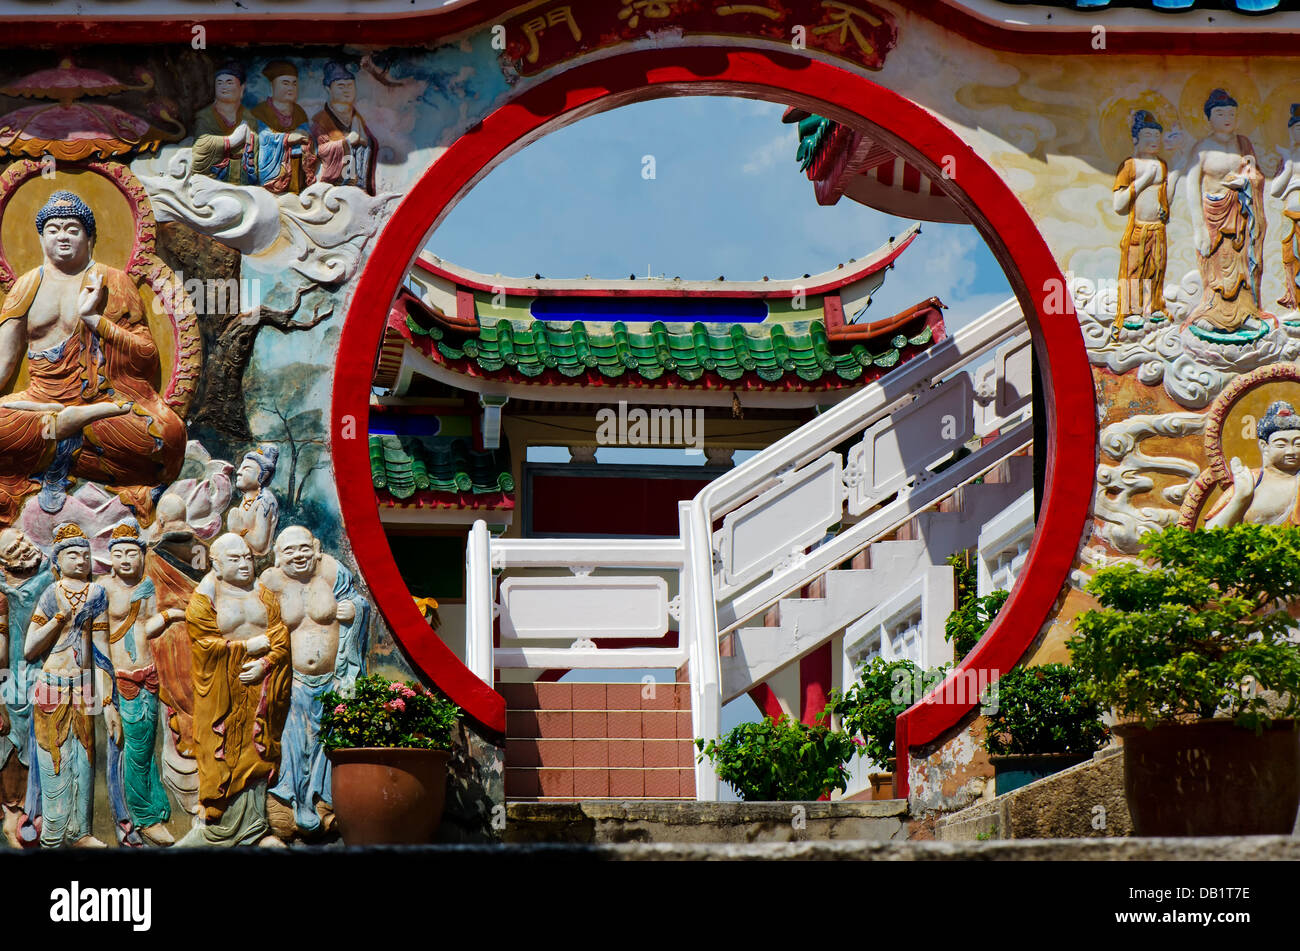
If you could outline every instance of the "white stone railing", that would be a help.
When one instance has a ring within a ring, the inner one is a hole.
[[[692,503],[679,504],[681,532],[676,539],[492,539],[483,520],[473,524],[466,552],[468,667],[485,682],[493,684],[494,669],[618,669],[677,668],[691,660],[693,730],[696,736],[717,736],[719,723],[706,715],[719,704],[706,702],[709,682],[716,697],[716,638],[704,649],[694,633],[694,618],[680,608],[688,599],[699,597],[691,566],[688,510]],[[609,638],[668,639],[670,617],[677,621],[677,646],[616,648],[596,646],[595,640]],[[702,799],[717,799],[717,780],[710,763],[696,764],[697,795]],[[534,569],[568,568],[568,575],[538,575]],[[694,671],[708,671],[710,652],[713,658],[714,679],[695,677]],[[636,574],[605,574],[612,569],[636,569]],[[501,644],[494,648],[494,629],[499,627]],[[496,578],[526,568],[529,573]],[[668,598],[673,587],[680,593]]]
[[[868,545],[1032,443],[1030,371],[1030,336],[1017,303],[1013,299],[706,486],[692,504],[695,527],[723,524],[712,540],[716,564],[716,621],[719,634],[728,632],[814,578],[844,562]],[[975,364],[991,354],[993,387],[977,391],[972,372]],[[986,440],[982,446],[937,474],[932,470],[974,439]],[[845,460],[835,447],[856,439]],[[829,542],[810,548],[839,526]]]
[[[854,684],[861,666],[878,656],[886,661],[908,659],[924,671],[953,660],[952,645],[944,638],[945,620],[954,608],[953,570],[948,565],[928,567],[898,586],[897,593],[844,630],[841,689],[846,690]],[[856,756],[848,765],[850,778],[843,796],[853,796],[869,787],[869,774],[889,772],[889,766]]]
[[[679,600],[670,601],[668,593],[684,567],[684,548],[680,539],[537,539],[491,538],[483,521],[474,523],[467,551],[469,667],[481,678],[490,683],[494,668],[544,669],[677,667],[687,659],[685,646],[634,648],[597,648],[594,639],[664,639],[670,631],[669,615],[677,617]],[[531,569],[568,568],[566,575],[540,575]],[[612,575],[602,571],[621,568],[641,569],[636,574]],[[493,647],[494,619],[499,618],[500,646]],[[508,573],[527,568],[529,573],[497,578],[496,573]]]
[[[981,597],[995,590],[1010,590],[1024,565],[1033,539],[1035,526],[1034,519],[1033,494],[1032,490],[1023,494],[1010,506],[982,527],[977,544],[977,591]]]
[[[467,549],[467,637],[471,669],[490,683],[493,667],[665,667],[689,659],[695,736],[717,737],[721,714],[719,639],[801,587],[844,563],[870,544],[1031,444],[1031,339],[1018,304],[1012,299],[710,483],[692,501],[680,503],[680,537],[666,540],[489,539],[484,523],[476,523]],[[505,588],[498,606],[491,573],[517,567],[565,567],[577,578],[593,577],[592,570],[631,567],[676,571],[679,638],[677,648],[597,649],[590,638],[608,635],[612,620],[629,630],[653,627],[644,575],[618,576],[576,599],[572,577]],[[549,644],[493,647],[493,612],[501,614],[502,628]],[[717,799],[717,779],[707,763],[697,766],[697,798]],[[617,588],[641,606],[637,611],[609,596]],[[556,648],[554,635],[562,631],[573,643]],[[966,445],[979,445],[968,456],[950,461]],[[615,615],[600,617],[594,602],[605,604]],[[852,443],[846,457],[837,448]]]

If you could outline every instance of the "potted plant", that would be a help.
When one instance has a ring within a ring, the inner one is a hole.
[[[848,735],[820,725],[810,726],[783,715],[777,718],[765,717],[761,722],[740,724],[719,740],[696,739],[700,759],[707,757],[714,763],[719,778],[730,784],[742,801],[813,801],[832,790],[845,790],[849,774],[844,765],[853,755],[855,745]]]
[[[332,691],[324,694],[320,736],[332,767],[332,795],[342,837],[348,845],[430,842],[441,820],[445,802],[447,767],[452,735],[462,711],[454,703],[413,682],[400,683],[373,674],[358,678],[347,695]]]
[[[858,742],[858,753],[880,767],[881,771],[869,774],[874,799],[893,798],[894,786],[896,718],[922,698],[928,685],[938,682],[946,668],[940,668],[927,674],[911,660],[901,659],[886,661],[877,656],[862,665],[857,681],[845,691],[832,690],[825,714],[838,714],[841,728]]]
[[[984,701],[986,728],[983,743],[995,772],[996,792],[1001,795],[1088,759],[1107,741],[1108,730],[1101,720],[1102,708],[1081,689],[1078,670],[1064,664],[1053,663],[1029,667],[1017,667],[1001,676]]]
[[[1137,835],[1290,834],[1300,805],[1300,738],[1294,718],[1300,701],[1300,648],[1289,639],[1296,622],[1286,607],[1300,592],[1300,528],[1245,524],[1193,532],[1176,526],[1143,537],[1145,565],[1125,564],[1100,569],[1086,588],[1102,605],[1079,616],[1068,646],[1086,692],[1104,706],[1113,708],[1122,723],[1114,729],[1124,742],[1126,796]]]

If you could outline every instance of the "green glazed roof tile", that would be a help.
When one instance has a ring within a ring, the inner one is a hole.
[[[799,142],[796,153],[796,159],[800,164],[800,170],[807,170],[812,164],[827,138],[833,124],[833,120],[813,114],[806,117],[798,123]]]
[[[514,486],[508,452],[504,448],[492,451],[473,451],[465,439],[387,435],[371,435],[369,441],[373,485],[378,490],[386,490],[394,499],[405,500],[422,490],[453,495],[471,494],[478,495],[514,492]]]
[[[453,344],[439,328],[424,329],[407,320],[413,332],[432,338],[441,356],[451,360],[470,360],[489,373],[507,368],[529,378],[553,369],[565,377],[579,377],[594,369],[604,378],[615,379],[634,374],[646,380],[656,380],[671,372],[684,381],[696,381],[709,371],[726,380],[739,380],[749,373],[771,383],[790,373],[814,383],[830,373],[847,382],[859,379],[868,365],[887,369],[900,362],[904,348],[927,346],[933,339],[928,325],[914,336],[902,335],[854,344],[845,354],[833,352],[822,320],[784,324],[651,324],[647,329],[633,331],[623,322],[605,323],[522,321],[504,318],[482,321],[479,332]]]

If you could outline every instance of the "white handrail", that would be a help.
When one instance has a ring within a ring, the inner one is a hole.
[[[484,520],[476,520],[471,529],[467,545],[466,564],[466,662],[471,671],[490,686],[494,684],[493,645],[493,632],[494,598],[491,564],[491,539]]]
[[[990,470],[1005,459],[1030,446],[1033,440],[1032,421],[1026,420],[949,467],[942,474],[911,490],[908,494],[881,508],[800,559],[787,570],[716,604],[717,632],[719,636],[727,633],[814,578],[850,558],[876,538],[897,529],[912,518],[918,510],[928,508]]]
[[[898,527],[919,510],[940,500],[1032,442],[1032,422],[1026,420],[1002,432],[968,456],[949,465],[940,475],[918,477],[916,485],[899,490],[896,500],[883,505],[801,558],[719,603],[714,565],[713,526],[721,517],[776,484],[780,474],[806,464],[863,432],[948,376],[1014,338],[1027,335],[1020,307],[1014,298],[780,440],[703,488],[691,501],[679,503],[679,537],[667,539],[490,539],[484,521],[474,522],[467,548],[467,663],[476,674],[491,684],[493,661],[494,568],[597,567],[634,566],[680,571],[679,647],[689,660],[694,733],[707,739],[718,737],[721,719],[720,637],[795,589],[840,564],[882,534]],[[718,779],[708,761],[696,766],[696,796],[703,801],[718,798]]]
[[[684,546],[681,538],[627,539],[514,539],[500,538],[491,543],[497,568],[550,567],[588,564],[607,567],[630,566],[680,569],[684,556]]]
[[[709,516],[731,508],[770,485],[776,472],[823,452],[862,432],[865,428],[911,398],[916,387],[931,383],[952,371],[955,366],[972,362],[1024,327],[1024,318],[1018,303],[1014,298],[953,334],[949,338],[799,428],[705,486],[695,498]]]

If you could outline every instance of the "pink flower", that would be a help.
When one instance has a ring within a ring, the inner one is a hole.
[[[858,746],[865,746],[865,741],[860,737],[856,736],[852,738],[852,742]]]
[[[405,686],[403,686],[400,692],[404,698],[411,698],[417,696],[416,691]]]
[[[344,704],[340,703],[334,708],[333,713],[336,715],[341,715],[346,712],[346,708]]]
[[[389,688],[391,692],[396,692],[402,689],[402,684],[395,682],[391,682]]]
[[[388,709],[394,711],[401,712],[405,712],[405,701],[401,698],[397,698],[383,705]]]

